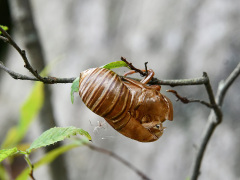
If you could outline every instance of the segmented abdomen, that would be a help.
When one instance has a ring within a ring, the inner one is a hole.
[[[128,88],[124,85],[118,75],[112,71],[102,68],[93,68],[85,71],[80,74],[79,90],[79,94],[86,106],[94,112],[104,118],[108,121],[110,120],[112,122],[108,122],[116,129],[120,129],[125,126],[130,119],[130,115],[128,112],[131,106],[131,102],[132,97],[131,93]]]

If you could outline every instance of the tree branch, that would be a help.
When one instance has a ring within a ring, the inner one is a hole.
[[[13,71],[8,68],[0,61],[0,69],[4,70],[6,72],[13,78],[17,80],[20,79],[18,80],[23,80],[38,81],[42,81],[36,78],[37,77],[32,77],[20,74]],[[64,83],[72,83],[76,78],[77,77],[67,78],[60,78],[52,77],[48,76],[50,77],[44,77],[44,79],[48,79],[46,80],[48,81],[43,83],[47,84]]]
[[[27,80],[40,81],[46,84],[63,83],[71,83],[73,82],[75,78],[65,78],[47,77],[42,77],[31,65],[26,55],[25,50],[22,50],[17,44],[6,31],[1,28],[1,26],[0,25],[0,30],[5,37],[0,36],[1,37],[0,39],[8,43],[16,49],[22,58],[25,64],[24,67],[30,71],[34,76],[35,78],[23,75],[20,74],[10,70],[3,65],[0,66],[0,68],[7,72],[15,79]]]
[[[203,77],[190,79],[171,80],[160,80],[156,78],[152,78],[152,80],[147,84],[154,85],[169,85],[173,87],[175,86],[192,85],[198,85],[205,84],[208,80],[208,78],[203,73]],[[145,70],[146,72],[144,72],[141,70],[132,65],[132,63],[128,62],[125,57],[121,57],[121,60],[125,62],[130,68],[131,69],[139,73],[140,75],[145,76],[147,75],[147,62],[145,64]],[[138,79],[134,79],[139,81],[141,81]]]
[[[2,65],[0,67],[2,69],[11,75],[14,79],[29,80],[36,81],[40,81],[46,84],[67,83],[72,83],[76,78],[77,77],[68,78],[48,77],[42,77],[30,64],[25,52],[25,50],[22,50],[7,32],[0,27],[0,30],[5,37],[0,36],[0,39],[8,43],[16,49],[22,58],[25,64],[24,67],[28,69],[34,77],[30,77],[25,75],[22,75],[13,71]],[[207,78],[203,76],[203,77],[191,79],[170,80],[160,80],[156,78],[153,78],[149,83],[149,84],[162,85],[179,86],[188,85],[199,85],[204,84],[207,80]],[[138,69],[133,66],[132,63],[127,62],[125,58],[121,57],[122,60],[126,62],[133,70],[135,70],[144,76],[145,76],[145,73]],[[141,81],[138,79],[134,79],[139,81]],[[146,64],[145,67],[146,69]]]
[[[11,45],[18,51],[25,63],[24,67],[28,69],[35,77],[31,77],[17,73],[4,66],[4,65],[0,63],[0,68],[7,72],[10,75],[15,79],[26,80],[36,81],[40,81],[46,84],[66,83],[72,83],[76,78],[77,77],[68,78],[48,77],[43,77],[39,75],[37,71],[33,69],[29,62],[27,57],[25,51],[20,49],[19,47],[5,31],[0,27],[0,31],[3,32],[3,35],[6,35],[7,38],[0,36],[0,39],[10,44]],[[169,85],[173,87],[174,86],[194,85],[199,85],[204,84],[207,80],[204,76],[203,77],[190,79],[170,80],[160,80],[156,78],[154,78],[147,84],[154,85]],[[146,74],[140,70],[143,74]],[[138,79],[134,79],[139,81],[141,81]],[[134,69],[138,69],[134,67],[133,65]]]
[[[9,43],[7,38],[4,37],[0,35],[0,39],[5,42],[8,43]],[[1,25],[0,27],[1,29]]]
[[[103,153],[110,156],[120,162],[127,166],[130,170],[131,169],[137,174],[144,180],[149,180],[151,179],[144,174],[144,173],[139,170],[134,166],[130,163],[124,159],[122,158],[118,155],[112,152],[107,150],[93,145],[94,144],[86,143],[85,145],[90,148],[90,149],[98,152]]]
[[[228,89],[240,74],[240,62],[225,81],[221,81],[219,85],[218,90],[216,97],[216,102],[220,105],[218,106],[222,106],[223,100]]]
[[[201,85],[206,83],[207,79],[207,78],[203,76],[204,77],[190,79],[186,79],[172,80],[160,80],[156,78],[152,78],[152,80],[148,83],[153,85],[155,84],[158,85],[169,85],[173,87],[175,86],[179,86],[194,85]]]
[[[36,78],[43,82],[49,83],[53,83],[55,79],[51,77],[46,79],[42,77],[43,76],[36,71],[33,67],[37,68],[40,72],[44,69],[46,65],[46,61],[43,48],[38,31],[37,27],[35,25],[34,18],[34,14],[32,9],[31,0],[10,0],[9,3],[13,20],[17,26],[16,27],[18,31],[21,35],[26,51],[21,49],[20,46],[16,47],[17,45],[10,36],[6,36],[10,41],[14,46],[18,51],[24,61],[24,67],[30,71],[33,75]],[[54,114],[54,110],[51,99],[52,93],[50,86],[44,86],[43,90],[44,92],[43,104],[40,110],[39,115],[39,123],[41,131],[44,131],[52,127],[57,126],[57,122]],[[66,166],[65,159],[64,155],[60,155],[62,156],[57,157],[55,161],[49,164],[49,174],[53,180],[54,179],[63,180],[68,179],[68,172]],[[61,146],[61,142],[57,142],[53,146],[49,146],[45,148],[45,152],[49,152],[53,149]],[[25,52],[29,52],[27,56]],[[32,61],[29,61],[29,56]]]
[[[213,133],[217,126],[221,123],[222,119],[222,113],[220,107],[222,106],[223,100],[224,97],[227,91],[230,86],[239,75],[240,73],[240,62],[237,66],[225,81],[220,82],[217,93],[216,98],[213,95],[211,86],[209,80],[205,85],[206,89],[208,93],[211,104],[214,104],[213,109],[210,114],[200,142],[200,145],[193,163],[191,175],[191,180],[197,180],[198,177],[200,173],[200,168],[201,164],[206,148],[207,145]],[[216,118],[215,120],[214,116],[215,114]],[[216,102],[215,103],[215,98],[216,100]]]
[[[173,90],[167,90],[167,92],[171,92],[171,93],[175,94],[175,95],[177,98],[178,101],[179,99],[182,103],[186,104],[196,102],[200,103],[208,107],[208,108],[212,108],[212,105],[209,103],[202,100],[194,99],[188,99],[187,97],[183,97],[178,94],[177,91]]]
[[[0,68],[2,69],[9,74],[12,78],[17,79],[24,80],[39,81],[37,78],[33,77],[31,77],[17,73],[11,70],[5,66],[4,65],[0,60]]]

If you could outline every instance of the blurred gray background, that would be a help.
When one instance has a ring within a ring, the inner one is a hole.
[[[177,0],[131,0],[112,1],[104,0],[70,0],[66,1],[52,0],[31,0],[35,24],[39,33],[47,63],[58,60],[51,71],[51,76],[62,77],[77,77],[81,71],[117,60],[123,55],[138,68],[144,68],[144,62],[148,61],[148,67],[155,71],[155,77],[162,79],[176,79],[201,77],[203,72],[207,72],[210,78],[214,92],[216,92],[219,81],[226,78],[238,63],[240,58],[240,1],[236,0]],[[98,121],[104,124],[104,119],[96,115],[86,108],[76,93],[74,105],[70,100],[70,84],[58,84],[56,85],[48,85],[52,91],[50,99],[53,106],[53,114],[59,126],[75,126],[87,130],[92,136],[94,145],[105,148],[117,154],[130,162],[152,179],[179,180],[184,180],[188,177],[197,146],[206,123],[210,110],[201,104],[184,104],[175,101],[175,97],[171,94],[165,92],[166,89],[175,89],[182,95],[191,98],[208,100],[204,86],[171,87],[162,85],[162,92],[172,100],[174,108],[174,121],[163,123],[167,128],[162,136],[158,141],[150,143],[142,143],[126,138],[107,125],[94,131],[98,125]],[[228,179],[235,180],[240,178],[240,130],[239,113],[240,95],[239,91],[240,83],[239,77],[227,93],[223,106],[224,117],[222,124],[218,126],[207,148],[202,164],[200,180],[224,180]],[[79,147],[65,154],[68,179],[75,180],[81,179],[92,180],[98,179],[115,180],[129,179],[134,180],[141,179],[134,172],[119,162],[106,155],[93,151],[85,147]],[[0,143],[4,138],[8,129],[17,123],[19,116],[19,110],[21,105],[29,95],[33,82],[12,79],[7,73],[0,71]],[[29,75],[28,71],[24,69],[22,59],[13,48],[9,47],[6,54],[1,57],[6,66],[17,72]],[[32,142],[41,132],[39,119],[33,123],[28,135],[27,141]],[[51,180],[49,168],[45,166],[34,171],[36,179]],[[18,27],[14,24],[11,34],[19,45],[24,49],[23,38]],[[15,14],[15,8],[10,8],[11,13]],[[40,157],[34,156],[36,161]]]

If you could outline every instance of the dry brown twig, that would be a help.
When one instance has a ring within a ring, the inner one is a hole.
[[[147,61],[145,64],[145,71],[147,72],[144,72],[141,70],[132,65],[132,63],[128,62],[125,57],[121,57],[121,60],[126,63],[131,70],[135,70],[134,71],[139,73],[140,75],[145,76],[148,74],[147,71]]]
[[[170,80],[160,80],[154,77],[148,84],[162,85],[177,86],[200,85],[204,85],[206,89],[210,103],[204,101],[198,100],[190,100],[185,97],[181,97],[176,91],[172,90],[168,91],[174,93],[179,100],[184,103],[197,102],[203,104],[212,109],[212,110],[209,116],[208,121],[204,130],[200,144],[197,150],[197,154],[195,160],[194,158],[191,174],[191,180],[195,180],[199,177],[201,163],[203,158],[206,147],[217,125],[221,123],[222,119],[222,113],[221,108],[225,95],[227,91],[234,81],[240,74],[240,62],[237,66],[225,81],[222,81],[219,85],[216,97],[214,96],[208,75],[204,72],[202,77],[190,79]],[[65,83],[72,83],[76,77],[70,78],[44,77],[40,76],[38,72],[33,68],[29,62],[27,57],[25,51],[20,48],[6,31],[4,31],[0,26],[0,30],[4,36],[0,36],[0,39],[8,43],[16,49],[21,56],[25,64],[24,67],[28,69],[34,77],[31,77],[20,74],[13,71],[4,66],[1,62],[0,65],[0,69],[2,69],[15,79],[27,80],[36,81],[40,81],[46,84]],[[126,161],[121,159],[115,154],[107,150],[95,147],[90,145],[89,148],[93,149],[111,156],[118,160],[124,164],[129,164],[128,167],[132,169],[144,179],[144,174],[137,170],[131,167],[132,165]],[[145,62],[145,67],[146,73],[136,68],[129,62],[125,58],[121,57],[121,61],[122,60],[128,64],[131,69],[139,73],[143,76],[145,76],[147,72],[147,67]],[[146,179],[150,179],[147,176]]]
[[[200,103],[210,108],[212,108],[212,105],[209,103],[205,101],[196,99],[188,99],[190,98],[180,96],[177,92],[178,91],[172,90],[167,90],[167,92],[170,92],[174,94],[177,98],[176,102],[177,101],[179,100],[183,103],[186,104],[195,102]]]
[[[84,144],[92,150],[105,154],[115,159],[125,165],[129,168],[133,170],[137,174],[141,177],[142,180],[150,180],[150,178],[130,163],[113,152],[110,151],[103,148],[101,148],[89,143],[86,143],[88,144]]]

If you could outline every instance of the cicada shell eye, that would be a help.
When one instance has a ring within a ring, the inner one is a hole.
[[[162,126],[162,122],[158,120],[154,121],[153,121],[142,123],[142,126],[146,129],[153,135],[157,138],[157,139],[161,137],[163,133],[165,128]],[[154,118],[152,119],[156,119],[158,118]]]
[[[153,127],[149,129],[150,132],[159,138],[161,137],[164,131],[165,127],[162,126],[162,123],[160,123],[158,124]]]

